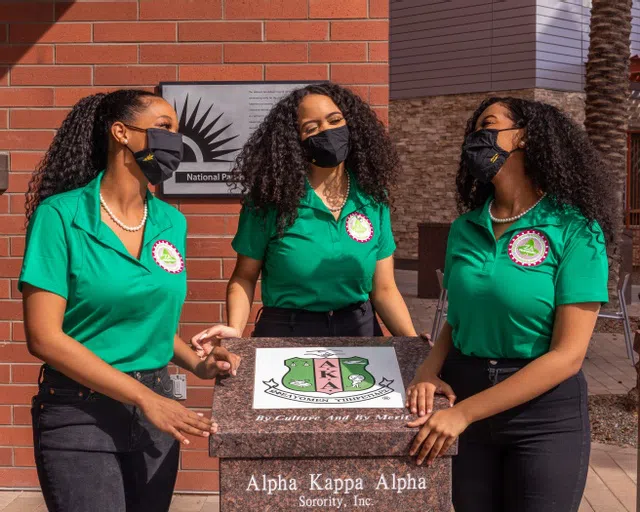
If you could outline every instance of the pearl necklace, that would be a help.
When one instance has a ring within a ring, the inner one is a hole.
[[[120,227],[124,230],[131,232],[139,231],[145,224],[148,216],[148,211],[147,202],[145,198],[144,205],[144,211],[142,220],[139,225],[131,227],[126,225],[118,219],[108,206],[105,201],[101,193],[100,194],[100,201],[101,205],[105,210],[111,219]]]
[[[503,224],[510,223],[520,219],[536,207],[544,198],[547,194],[543,194],[538,200],[538,201],[529,208],[521,213],[515,216],[506,218],[499,218],[495,217],[492,213],[492,209],[495,199],[490,202],[488,210],[490,218],[494,223]]]
[[[341,205],[337,207],[333,208],[327,207],[331,212],[337,212],[342,210],[346,204],[347,201],[349,196],[350,190],[350,176],[347,172],[347,188],[345,196]]]

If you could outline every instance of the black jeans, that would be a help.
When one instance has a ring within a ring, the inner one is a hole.
[[[580,372],[532,401],[471,425],[459,438],[459,455],[453,458],[453,502],[456,512],[574,512],[578,510],[586,482],[590,449],[590,430],[587,401],[587,387],[584,375]],[[490,360],[465,356],[453,348],[443,368],[442,377],[453,389],[459,402],[504,380],[530,362],[530,360]]]
[[[280,308],[264,307],[261,311],[252,337],[275,337],[279,338],[296,337],[365,337],[382,336],[383,334],[371,302],[351,305],[343,309],[329,312],[312,312],[303,310]]]
[[[172,437],[153,426],[141,413],[139,409],[94,392],[45,365],[41,372],[39,391],[32,401],[32,413],[35,456],[39,480],[48,510],[54,512],[164,512],[169,509],[177,474],[179,458],[179,443]],[[172,383],[166,368],[129,374],[160,395],[172,398]]]

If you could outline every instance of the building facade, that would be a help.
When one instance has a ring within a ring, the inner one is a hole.
[[[418,222],[451,223],[457,215],[455,200],[455,179],[466,121],[484,98],[491,96],[514,96],[551,103],[567,111],[579,122],[584,122],[585,63],[588,57],[590,6],[589,0],[453,0],[444,2],[432,0],[392,0],[390,18],[390,129],[399,149],[403,166],[400,192],[395,196],[396,211],[393,219],[400,259],[413,261],[418,257]],[[640,27],[637,21],[640,11],[640,2],[634,0],[631,55],[640,54]]]
[[[30,400],[36,390],[39,362],[26,351],[21,300],[17,285],[25,242],[24,196],[30,176],[71,106],[86,95],[127,87],[154,90],[161,81],[195,81],[332,80],[351,87],[374,106],[380,118],[387,121],[388,87],[388,0],[21,0],[0,2],[0,154],[0,173],[4,162],[9,165],[8,189],[0,192],[0,488],[37,488],[30,423]],[[185,340],[208,325],[223,320],[226,282],[233,269],[235,255],[230,244],[238,223],[239,201],[227,199],[179,199],[170,201],[185,214],[188,222],[188,297],[181,317],[180,334]],[[217,461],[208,457],[206,440],[199,438],[182,451],[177,491],[213,492],[218,490]],[[212,403],[212,385],[188,375],[188,406],[208,414]]]

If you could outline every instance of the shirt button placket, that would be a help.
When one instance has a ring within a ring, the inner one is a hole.
[[[496,260],[497,256],[497,243],[494,242],[493,246],[491,250],[487,251],[483,267],[483,271],[488,273],[492,270]]]
[[[334,222],[330,229],[331,237],[334,246],[334,250],[338,248],[340,244],[340,235],[339,228],[340,224],[336,222]]]

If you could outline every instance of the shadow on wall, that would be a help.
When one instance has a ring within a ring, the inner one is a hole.
[[[53,48],[49,46],[35,46],[35,43],[48,43],[47,34],[77,0],[0,0],[0,67],[0,83],[4,83],[11,68],[18,64],[45,64],[54,65]]]

